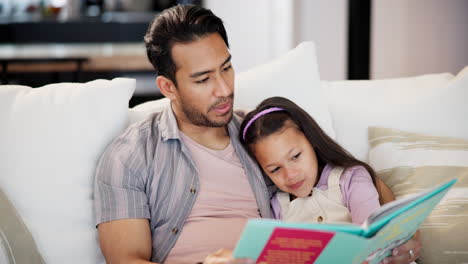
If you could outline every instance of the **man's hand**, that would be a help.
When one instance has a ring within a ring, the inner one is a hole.
[[[249,259],[234,259],[232,256],[232,251],[230,250],[224,249],[220,249],[214,253],[207,256],[204,261],[203,264],[252,264],[256,263],[253,260]]]

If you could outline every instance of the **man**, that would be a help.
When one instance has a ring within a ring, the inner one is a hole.
[[[162,12],[150,25],[145,40],[148,56],[158,75],[156,82],[162,93],[172,101],[170,107],[142,122],[130,127],[107,148],[97,168],[95,194],[97,222],[101,249],[108,263],[152,263],[148,261],[171,263],[245,263],[246,260],[232,260],[230,250],[217,250],[222,248],[233,249],[247,219],[258,217],[271,217],[269,193],[260,170],[250,158],[237,140],[241,118],[233,114],[234,76],[227,35],[221,20],[209,10],[194,5],[180,5]],[[412,249],[419,244],[412,242]]]

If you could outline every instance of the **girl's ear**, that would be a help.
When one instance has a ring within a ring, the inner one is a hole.
[[[156,82],[157,88],[158,86],[160,90],[163,95],[171,100],[172,100],[176,99],[177,93],[177,89],[174,83],[168,78],[164,76],[159,76],[156,78]]]

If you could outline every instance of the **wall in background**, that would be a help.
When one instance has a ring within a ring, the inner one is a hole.
[[[241,72],[284,53],[303,41],[312,40],[316,43],[321,79],[334,80],[346,79],[347,11],[347,0],[331,0],[327,1],[311,0],[297,0],[293,1],[277,0],[258,0],[254,1],[244,0],[229,1],[205,0],[203,4],[224,20],[228,31],[233,59],[237,72]]]
[[[371,51],[371,78],[390,78],[406,76],[411,76],[429,73],[448,72],[455,74],[468,64],[468,1],[464,0],[379,0],[372,2]]]
[[[241,72],[261,63],[265,62],[283,53],[288,47],[292,48],[302,41],[312,40],[316,43],[320,77],[325,80],[341,80],[346,79],[347,56],[348,0],[331,0],[327,1],[307,0],[284,1],[280,0],[258,0],[254,1],[244,0],[231,1],[205,0],[204,4],[225,20],[228,31],[237,72]],[[437,72],[450,72],[455,74],[468,63],[468,4],[466,0],[376,0],[372,1],[371,28],[370,75],[373,79],[402,77]]]
[[[301,42],[311,40],[316,43],[319,69],[321,78],[325,80],[346,80],[347,53],[348,1],[360,1],[358,0],[330,0],[326,1],[314,0],[238,0],[234,1],[212,0],[203,0],[204,5],[212,10],[224,20],[229,35],[235,68],[238,73],[270,60],[284,53]],[[468,0],[373,0],[372,4],[371,51],[371,78],[389,78],[415,75],[436,72],[450,72],[455,73],[468,64]]]
[[[293,47],[293,24],[292,12],[293,1],[273,0],[257,0],[253,1],[247,0],[226,1],[214,0],[204,0],[204,6],[212,10],[215,14],[223,19],[228,34],[234,66],[238,73],[265,62],[289,50]]]
[[[295,8],[295,37],[294,41],[296,44],[308,40],[312,40],[316,43],[318,65],[321,79],[326,80],[342,80],[346,79],[347,68],[347,31],[348,7],[347,0],[329,0],[325,1],[315,0],[297,0]]]

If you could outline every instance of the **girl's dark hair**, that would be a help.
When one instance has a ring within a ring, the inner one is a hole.
[[[252,157],[254,157],[251,147],[259,140],[283,129],[285,122],[289,120],[293,122],[301,132],[302,131],[316,153],[319,168],[323,169],[328,162],[334,166],[340,166],[345,168],[360,165],[367,169],[371,176],[375,185],[375,172],[368,164],[357,159],[344,149],[325,133],[310,115],[297,105],[288,99],[281,97],[272,97],[265,100],[258,105],[255,110],[248,113],[241,125],[239,136],[240,141],[244,146]],[[243,136],[245,127],[250,120],[258,113],[264,110],[274,107],[278,107],[283,109],[283,111],[277,111],[269,113],[260,117],[250,124],[245,133],[245,140]]]
[[[171,55],[171,49],[175,43],[189,43],[197,39],[212,33],[218,33],[229,49],[229,45],[226,31],[223,24],[223,21],[209,10],[197,5],[183,4],[185,5],[179,5],[166,9],[154,18],[150,24],[144,38],[148,58],[156,71],[157,74],[166,77],[176,84],[175,74],[176,70],[176,66]]]

